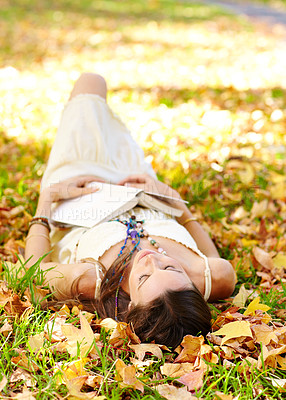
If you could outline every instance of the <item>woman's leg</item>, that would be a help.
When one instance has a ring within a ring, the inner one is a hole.
[[[74,97],[79,94],[96,94],[102,97],[106,100],[107,91],[107,87],[105,79],[100,75],[93,73],[83,73],[75,83],[75,84],[70,96],[70,100]]]

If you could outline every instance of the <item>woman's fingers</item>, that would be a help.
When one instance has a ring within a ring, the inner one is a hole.
[[[152,177],[147,174],[133,174],[135,175],[131,175],[118,182],[119,185],[123,185],[127,183],[146,183],[154,180]]]

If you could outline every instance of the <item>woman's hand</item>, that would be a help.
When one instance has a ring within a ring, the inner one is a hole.
[[[155,179],[147,174],[135,174],[131,175],[120,181],[117,183],[120,185],[135,187],[142,189],[147,192],[159,194],[171,197],[175,200],[181,198],[178,192],[166,184]]]
[[[51,204],[58,201],[62,200],[66,200],[78,197],[84,195],[92,193],[98,190],[97,188],[93,187],[87,187],[92,182],[102,182],[104,181],[94,176],[78,176],[62,181],[58,183],[45,188],[41,193],[39,198],[37,210],[35,216],[37,215],[50,217],[51,211]]]
[[[60,182],[56,184],[54,184],[49,187],[45,188],[41,194],[42,195],[52,202],[56,202],[62,200],[66,200],[78,197],[84,195],[92,193],[98,190],[98,188],[90,186],[87,185],[94,181],[101,182],[105,181],[101,180],[94,176],[77,176],[79,177],[74,177]]]

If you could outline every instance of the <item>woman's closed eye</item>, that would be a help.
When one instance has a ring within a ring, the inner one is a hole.
[[[144,277],[147,277],[148,279],[149,275],[145,274],[141,275],[139,278],[139,282],[141,282],[142,281]]]

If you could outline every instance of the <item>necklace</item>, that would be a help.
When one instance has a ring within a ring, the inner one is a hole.
[[[129,253],[126,258],[124,262],[125,266],[120,277],[116,291],[115,298],[115,320],[118,321],[118,301],[120,286],[124,276],[128,262],[132,257],[136,249],[139,251],[143,249],[139,246],[141,238],[147,238],[150,244],[154,246],[160,254],[167,255],[166,251],[160,247],[156,240],[149,236],[148,232],[143,228],[144,220],[137,221],[135,215],[132,215],[128,221],[126,220],[121,221],[120,219],[114,220],[121,223],[126,226],[126,237],[124,243],[119,252],[117,258],[123,254],[123,251],[126,247],[128,239],[130,239],[133,245],[133,249]],[[115,269],[112,274],[115,275]]]

